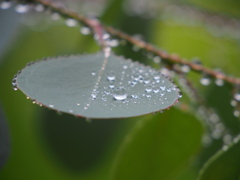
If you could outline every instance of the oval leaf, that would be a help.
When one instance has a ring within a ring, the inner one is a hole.
[[[40,61],[39,61],[28,66],[19,73],[13,81],[13,85],[17,86],[19,89],[38,104],[43,105],[56,110],[80,116],[92,118],[115,118],[137,116],[166,109],[178,101],[179,91],[173,83],[163,76],[159,72],[135,62],[135,63],[130,60],[124,60],[123,58],[112,55],[107,59],[103,53],[96,53],[98,54],[54,58]]]
[[[221,180],[232,179],[236,180],[240,178],[240,140],[240,136],[238,136],[238,137],[234,139],[234,144],[233,144],[229,147],[225,146],[222,150],[218,151],[213,157],[208,160],[200,172],[200,174],[198,180],[209,180],[216,179]]]

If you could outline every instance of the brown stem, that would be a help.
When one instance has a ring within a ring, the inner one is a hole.
[[[151,52],[172,63],[176,63],[189,66],[191,69],[197,72],[201,72],[213,77],[216,78],[224,80],[232,84],[235,84],[240,85],[240,78],[234,78],[219,72],[195,63],[187,61],[174,54],[169,54],[157,48],[151,44],[141,40],[135,38],[112,27],[106,26],[102,26],[107,32],[120,38],[125,40],[150,52]],[[87,17],[78,14],[62,7],[60,7],[48,0],[34,0],[37,2],[42,4],[63,15],[77,20],[85,24],[91,28],[96,34],[96,27],[97,27],[95,23],[93,23],[93,20]]]

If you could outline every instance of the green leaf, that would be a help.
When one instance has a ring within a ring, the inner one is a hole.
[[[0,141],[0,169],[1,169],[8,159],[8,158],[10,154],[10,139],[8,127],[6,120],[5,122],[5,118],[4,116],[1,107],[0,109],[0,138],[1,136]]]
[[[92,118],[116,118],[136,116],[158,111],[168,108],[178,101],[179,91],[173,83],[163,76],[159,72],[135,62],[112,55],[107,59],[103,53],[96,53],[98,54],[54,58],[41,61],[29,65],[13,79],[13,85],[18,87],[22,91],[36,103],[60,111],[80,116]]]
[[[220,150],[211,158],[207,161],[201,171],[200,170],[199,180],[210,180],[214,179],[221,180],[237,180],[240,176],[240,140],[239,142],[240,137],[238,137],[234,139],[234,143],[228,147],[224,146],[222,150]]]
[[[162,114],[157,115],[152,118],[146,118],[138,122],[135,127],[126,138],[122,145],[121,149],[116,160],[112,175],[112,179],[117,180],[130,180],[134,179],[141,180],[149,179],[154,180],[169,180],[179,176],[182,170],[183,170],[189,166],[188,162],[197,152],[201,145],[201,140],[202,128],[200,122],[194,118],[194,117],[173,108],[169,111]]]

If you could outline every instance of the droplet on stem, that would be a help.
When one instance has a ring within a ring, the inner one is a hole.
[[[18,13],[25,13],[29,10],[29,6],[26,4],[19,4],[15,7],[15,11]]]
[[[75,27],[77,24],[77,20],[69,18],[70,19],[66,19],[65,22],[65,24],[69,27]]]
[[[86,27],[82,27],[81,26],[80,31],[83,35],[89,35],[91,32],[90,28]]]

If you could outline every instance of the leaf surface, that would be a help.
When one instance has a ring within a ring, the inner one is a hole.
[[[94,118],[116,118],[137,116],[157,111],[168,108],[178,101],[179,91],[173,83],[163,76],[159,72],[135,62],[112,55],[107,59],[102,52],[96,54],[86,55],[54,58],[36,62],[26,67],[15,79],[17,87],[38,104],[43,105],[61,112],[65,112],[79,116]]]

